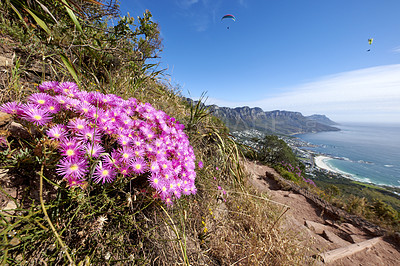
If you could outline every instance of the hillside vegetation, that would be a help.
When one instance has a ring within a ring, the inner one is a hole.
[[[70,264],[75,265],[151,265],[233,265],[295,265],[305,263],[307,246],[297,246],[297,235],[279,228],[283,208],[268,201],[265,195],[254,192],[246,183],[246,177],[240,162],[242,148],[229,137],[227,128],[220,120],[210,115],[202,104],[190,105],[180,97],[179,91],[170,84],[158,65],[162,49],[159,26],[152,19],[151,11],[147,11],[140,17],[120,16],[118,7],[113,0],[101,3],[90,0],[27,1],[9,0],[0,2],[0,30],[1,54],[0,103],[2,107],[0,135],[1,196],[0,229],[0,260],[2,265]],[[146,144],[146,150],[136,149],[131,153],[121,134],[113,123],[117,120],[123,126],[122,112],[126,112],[130,131],[123,133],[135,140]],[[80,142],[74,147],[80,161],[74,164],[70,150],[63,148],[62,134],[69,134],[69,140],[80,138]],[[152,164],[161,158],[167,163],[176,164],[170,172]],[[90,121],[84,126],[93,133],[79,134],[79,121]],[[151,150],[158,140],[164,149],[159,156]],[[52,102],[61,98],[68,103],[38,106],[48,100]],[[163,186],[158,187],[155,177],[170,186],[164,190]],[[187,188],[185,181],[195,181]],[[124,155],[135,157],[128,161]],[[128,108],[135,109],[128,115]]]

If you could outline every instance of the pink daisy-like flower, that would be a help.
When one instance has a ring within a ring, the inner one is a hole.
[[[68,182],[68,186],[71,187],[79,186],[83,185],[84,180],[82,179],[78,179],[74,177],[70,176],[65,178],[67,181]]]
[[[154,174],[150,175],[149,180],[151,187],[152,187],[158,191],[161,190],[161,189],[164,184],[164,183],[162,179],[157,173],[152,173]]]
[[[67,127],[72,130],[76,132],[82,131],[83,129],[87,127],[88,123],[87,120],[79,118],[75,118],[75,119],[69,121]]]
[[[130,163],[130,164],[134,173],[139,174],[141,174],[148,170],[147,169],[146,162],[141,158],[137,158]]]
[[[46,81],[48,82],[44,82],[38,86],[39,91],[43,92],[50,91],[55,91],[56,87],[57,89],[58,83],[57,81]]]
[[[33,123],[36,125],[40,125],[40,126],[44,125],[52,120],[52,118],[50,114],[46,111],[35,106],[29,105],[25,105],[22,107],[23,113],[24,111],[23,117],[24,119]]]
[[[81,115],[85,115],[90,113],[92,112],[96,112],[96,108],[92,105],[89,103],[81,103],[76,107],[77,111],[79,111]]]
[[[66,156],[66,158],[73,158],[80,157],[84,154],[82,150],[81,149],[81,144],[73,139],[64,139],[59,145],[59,149],[61,153],[61,155]]]
[[[132,173],[132,167],[131,169],[130,165],[125,165],[119,168],[119,172],[124,176],[126,176]]]
[[[167,197],[163,199],[167,206],[170,207],[173,205],[173,201],[171,197]]]
[[[153,173],[157,173],[161,170],[160,169],[159,165],[157,161],[152,161],[150,164],[149,170],[151,170],[149,171]]]
[[[165,171],[169,169],[171,169],[171,167],[172,165],[170,161],[166,160],[161,160],[163,161],[159,161],[159,165],[161,170]]]
[[[147,144],[146,146],[146,150],[148,153],[149,154],[154,154],[156,153],[156,149],[155,146],[151,145],[152,144]]]
[[[76,134],[77,139],[81,141],[87,142],[91,142],[98,143],[101,141],[101,137],[98,130],[94,128],[84,127],[86,128],[84,128]]]
[[[166,180],[170,180],[175,176],[173,171],[170,169],[168,169],[164,171],[163,170],[162,175],[165,179]]]
[[[121,162],[122,161],[126,163],[127,163],[134,158],[134,152],[132,148],[125,146],[119,149],[118,148],[118,152],[120,153]]]
[[[50,101],[52,100],[52,97],[45,93],[34,93],[27,99],[30,101],[34,104],[36,104],[40,106],[44,106],[45,105]]]
[[[96,143],[89,143],[85,145],[85,149],[87,154],[93,157],[97,158],[101,155],[100,154],[105,152],[105,150],[100,144]]]
[[[144,156],[145,152],[144,149],[140,148],[136,148],[135,150],[134,148],[134,153],[135,157],[139,157],[139,158]]]
[[[57,164],[58,168],[56,170],[58,174],[63,176],[67,178],[72,177],[78,179],[83,179],[86,174],[88,170],[88,164],[86,160],[82,158],[76,157],[74,158],[66,158],[62,159],[58,165]]]
[[[57,124],[46,131],[46,134],[51,138],[58,140],[65,138],[67,133],[65,125]]]
[[[13,115],[20,115],[24,112],[21,110],[22,104],[20,103],[15,101],[13,102],[8,102],[1,105],[0,106],[0,111]]]
[[[97,183],[101,182],[103,185],[105,182],[109,183],[113,181],[115,177],[116,174],[114,169],[111,167],[104,166],[101,162],[96,166],[93,176],[94,181]]]
[[[164,198],[169,197],[168,186],[165,182],[162,182],[160,185],[160,187],[157,192],[160,194],[161,198],[162,198],[166,199]]]
[[[72,91],[79,91],[78,86],[73,82],[63,82],[57,85],[57,91],[66,95]]]
[[[67,103],[65,105],[66,109],[73,111],[76,110],[77,106],[81,103],[80,102],[78,99],[68,98],[67,96]]]
[[[51,101],[47,101],[49,102],[45,104],[42,108],[48,111],[49,113],[54,114],[58,113],[60,111],[61,107],[59,103],[54,100],[49,100]]]
[[[144,143],[143,140],[137,137],[136,136],[133,140],[133,143],[136,148],[137,148],[141,147]]]
[[[67,97],[62,95],[58,95],[54,96],[54,98],[59,104],[64,106],[65,105],[69,102],[70,98]]]
[[[127,146],[131,144],[132,143],[132,139],[129,137],[124,135],[120,135],[117,140],[118,143],[122,146]]]
[[[109,154],[108,154],[103,158],[104,164],[105,165],[111,167],[119,167],[119,166],[121,163],[120,156],[120,152],[114,150]]]

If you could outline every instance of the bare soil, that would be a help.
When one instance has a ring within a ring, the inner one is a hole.
[[[353,247],[352,244],[356,243],[361,245],[365,241],[376,237],[367,232],[348,223],[343,223],[338,220],[334,220],[326,215],[323,211],[321,207],[308,200],[302,195],[289,191],[281,190],[280,185],[274,180],[267,177],[266,172],[273,175],[279,175],[275,170],[267,166],[254,163],[255,162],[245,162],[244,164],[249,176],[248,180],[254,188],[261,192],[265,192],[270,196],[272,200],[290,206],[284,217],[284,221],[281,226],[283,230],[294,230],[305,240],[298,245],[306,244],[311,245],[309,256],[317,258],[312,262],[316,264],[337,265],[400,265],[400,246],[388,237],[384,237],[375,244],[355,253],[339,258],[332,257],[327,263],[323,262],[321,257],[324,253],[346,247]]]

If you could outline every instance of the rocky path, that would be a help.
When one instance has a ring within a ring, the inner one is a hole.
[[[290,208],[285,215],[285,220],[282,225],[283,229],[297,231],[305,243],[311,244],[310,255],[319,260],[314,260],[315,264],[332,265],[400,265],[400,247],[390,241],[385,237],[376,237],[369,232],[361,229],[349,223],[341,223],[333,218],[324,213],[323,209],[308,200],[302,195],[289,191],[282,190],[275,180],[266,177],[266,171],[270,175],[278,175],[274,169],[263,165],[259,165],[252,162],[245,162],[245,166],[249,176],[249,181],[258,191],[268,193],[272,200],[289,206]]]

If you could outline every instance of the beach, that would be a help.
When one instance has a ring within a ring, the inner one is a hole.
[[[320,155],[319,155],[314,158],[314,162],[315,164],[318,168],[333,172],[338,173],[337,171],[329,167],[325,162],[325,160],[328,160],[332,158],[326,156]]]

